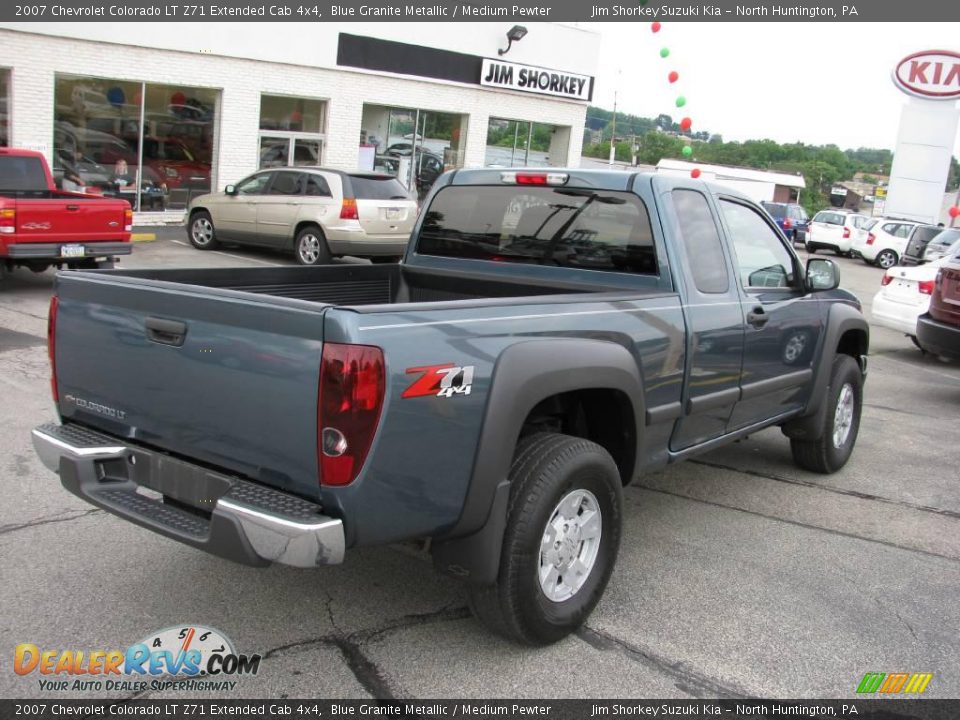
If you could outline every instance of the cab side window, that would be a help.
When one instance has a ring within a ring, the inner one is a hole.
[[[679,189],[673,191],[671,195],[676,215],[679,234],[689,260],[689,267],[698,291],[705,294],[725,294],[729,288],[729,279],[719,234],[708,204],[706,198],[697,191]]]
[[[331,197],[330,189],[325,179],[321,176],[312,174],[308,174],[306,184],[306,195],[317,197]]]
[[[784,246],[777,234],[758,212],[748,206],[722,199],[719,204],[728,228],[743,288],[790,288],[796,286],[796,275],[792,256]]]

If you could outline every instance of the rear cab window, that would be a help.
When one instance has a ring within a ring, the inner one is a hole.
[[[584,188],[513,186],[452,186],[439,190],[425,214],[416,250],[422,255],[563,267],[657,276],[659,271],[650,219],[644,202],[633,193]]]
[[[45,192],[49,189],[41,160],[35,157],[0,156],[0,192]]]
[[[847,216],[843,214],[839,213],[821,211],[814,218],[814,222],[818,222],[828,224],[841,226],[845,225]]]

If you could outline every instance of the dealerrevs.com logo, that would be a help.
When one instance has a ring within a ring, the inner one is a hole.
[[[14,654],[14,671],[20,676],[36,676],[42,691],[133,691],[177,689],[225,691],[233,690],[238,682],[235,678],[242,675],[257,675],[262,655],[238,654],[229,638],[215,629],[198,625],[184,625],[167,628],[151,634],[124,650],[105,650],[43,649],[32,643],[17,644]]]

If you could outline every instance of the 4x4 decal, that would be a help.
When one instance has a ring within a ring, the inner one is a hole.
[[[456,394],[470,395],[474,373],[474,366],[456,366],[451,363],[439,365],[417,367],[405,369],[407,374],[420,374],[419,378],[402,393],[402,399],[427,396],[445,397],[449,398]]]

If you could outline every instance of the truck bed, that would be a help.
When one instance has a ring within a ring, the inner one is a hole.
[[[313,267],[293,267],[222,269],[124,270],[108,273],[113,278],[130,278],[246,292],[334,305],[356,307],[414,303],[518,297],[609,291],[618,289],[601,285],[587,286],[573,282],[532,283],[528,278],[513,280],[502,275],[492,276],[481,273],[436,271],[394,264],[390,265],[340,265]]]

